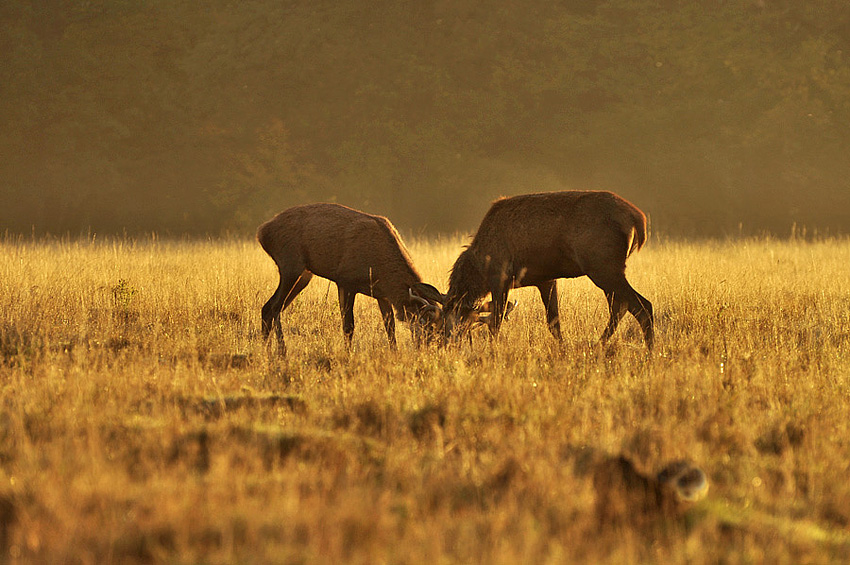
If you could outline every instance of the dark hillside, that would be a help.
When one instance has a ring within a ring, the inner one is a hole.
[[[288,204],[333,200],[390,217],[402,229],[423,232],[470,230],[497,195],[564,188],[608,188],[633,200],[651,216],[654,228],[670,235],[716,235],[767,230],[784,235],[795,225],[834,233],[850,231],[850,12],[843,1],[732,1],[713,4],[709,11],[701,2],[615,0],[542,2],[518,1],[270,1],[225,2],[5,0],[0,9],[0,225],[13,232],[158,231],[177,233],[252,232],[257,224]]]

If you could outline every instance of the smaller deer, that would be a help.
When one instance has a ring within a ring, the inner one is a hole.
[[[377,300],[391,347],[396,348],[395,327],[393,309],[399,319],[411,323],[411,330],[418,344],[423,334],[426,340],[433,338],[436,320],[440,318],[443,296],[436,288],[422,281],[398,232],[387,218],[368,214],[338,204],[316,203],[287,209],[259,227],[257,234],[258,242],[277,264],[281,280],[275,292],[262,308],[262,331],[265,338],[275,329],[280,350],[286,352],[279,315],[308,284],[315,274],[337,283],[344,338],[348,346],[352,343],[354,329],[354,302],[356,294],[364,294]]]

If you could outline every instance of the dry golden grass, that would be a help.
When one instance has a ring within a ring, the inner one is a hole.
[[[163,562],[186,563],[294,563],[839,562],[850,560],[850,482],[850,241],[745,240],[725,243],[653,242],[630,261],[629,280],[656,305],[658,349],[647,355],[633,319],[626,319],[606,352],[595,343],[607,319],[602,293],[585,279],[561,282],[563,345],[549,337],[537,291],[514,291],[521,304],[495,344],[480,332],[471,344],[447,349],[414,349],[407,329],[399,324],[399,351],[389,351],[374,300],[358,297],[354,349],[344,349],[334,286],[317,278],[282,317],[289,356],[269,356],[258,334],[260,308],[277,283],[274,265],[253,241],[7,241],[0,242],[0,385],[0,561],[56,563]],[[711,483],[709,495],[679,520],[660,517],[652,523],[599,524],[587,453],[628,454],[642,470],[653,471],[672,459],[688,458],[702,465]],[[459,239],[410,245],[424,277],[444,290],[447,271],[461,247]]]

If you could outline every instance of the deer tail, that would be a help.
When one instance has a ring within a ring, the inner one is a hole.
[[[641,249],[648,239],[648,228],[646,216],[641,213],[635,215],[635,221],[630,231],[630,243],[628,252],[628,256]]]

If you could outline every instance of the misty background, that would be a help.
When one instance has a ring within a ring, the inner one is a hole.
[[[257,225],[287,206],[314,201],[334,201],[387,216],[405,233],[471,232],[496,196],[560,189],[605,189],[620,193],[649,214],[654,232],[678,237],[766,232],[787,236],[794,226],[821,233],[850,233],[850,13],[845,0],[735,0],[723,1],[551,0],[260,0],[191,2],[168,0],[1,0],[0,5],[0,230],[25,233],[156,232],[171,234],[253,233]]]

